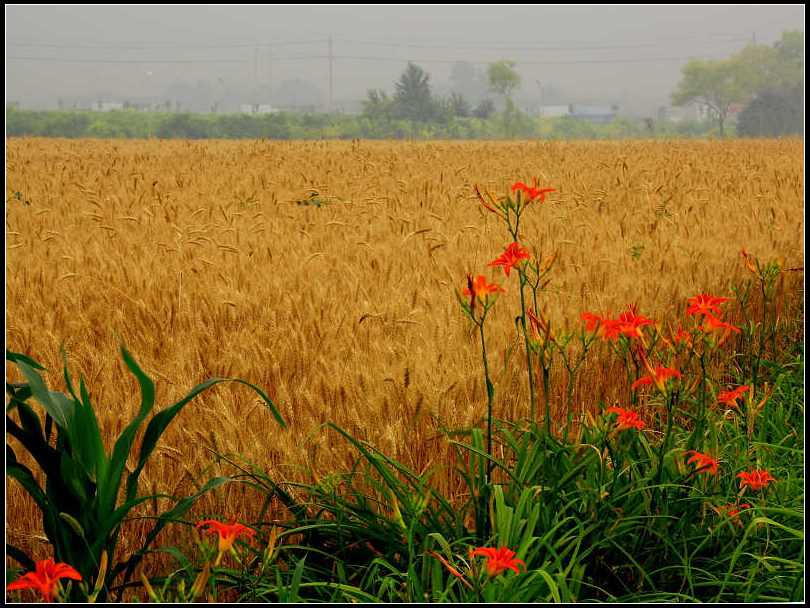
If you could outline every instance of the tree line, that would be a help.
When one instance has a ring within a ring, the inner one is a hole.
[[[784,31],[780,40],[771,46],[752,43],[744,48],[740,53],[724,60],[689,60],[682,69],[682,77],[671,97],[673,104],[700,103],[709,109],[717,123],[721,137],[726,135],[728,119],[734,109],[740,108],[736,127],[738,136],[767,137],[804,134],[804,31]]]
[[[651,119],[615,118],[605,125],[570,116],[545,119],[531,117],[519,110],[511,97],[522,81],[513,61],[505,60],[488,64],[483,88],[479,82],[476,100],[454,90],[446,98],[434,94],[427,71],[410,61],[396,82],[391,97],[382,89],[368,90],[361,116],[334,114],[302,114],[287,112],[259,115],[237,114],[148,113],[129,110],[104,112],[76,111],[41,112],[6,109],[6,136],[195,139],[219,138],[229,139],[563,139],[682,138],[725,136],[770,137],[804,134],[804,31],[789,31],[772,46],[752,44],[727,60],[691,60],[682,67],[682,77],[670,99],[674,105],[700,104],[712,114],[709,121],[670,124]],[[730,125],[729,116],[737,110],[737,121]]]

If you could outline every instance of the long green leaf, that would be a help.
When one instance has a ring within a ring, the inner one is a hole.
[[[22,361],[18,361],[17,364],[19,369],[27,379],[33,395],[46,411],[62,429],[68,430],[73,414],[72,409],[74,405],[72,401],[60,393],[53,393],[49,391],[42,377],[36,372],[34,368]],[[61,395],[64,399],[58,399],[56,395]]]
[[[130,453],[138,428],[150,412],[154,406],[154,383],[148,378],[123,346],[121,346],[122,355],[126,365],[139,382],[141,393],[141,405],[135,418],[128,424],[115,443],[107,472],[103,479],[99,479],[99,500],[102,510],[108,512],[113,510],[121,484],[125,465]]]

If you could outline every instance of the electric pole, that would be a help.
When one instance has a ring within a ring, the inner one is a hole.
[[[328,93],[328,97],[327,112],[331,114],[332,106],[333,82],[333,67],[332,44],[332,38],[333,37],[329,36],[328,41],[328,58],[329,70]]]
[[[268,103],[272,108],[272,98],[271,77],[271,49],[272,47],[268,45],[268,77]]]

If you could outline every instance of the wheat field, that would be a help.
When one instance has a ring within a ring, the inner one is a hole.
[[[330,421],[419,472],[448,462],[448,445],[436,438],[439,423],[455,428],[480,423],[487,405],[478,337],[470,332],[455,295],[469,274],[483,274],[506,288],[487,320],[487,346],[495,390],[494,416],[513,421],[529,415],[525,362],[513,319],[520,311],[517,278],[488,265],[509,244],[503,225],[477,202],[475,184],[503,196],[513,182],[538,178],[540,186],[558,189],[524,214],[520,243],[536,257],[557,256],[540,307],[556,332],[575,328],[583,311],[620,310],[633,301],[644,316],[678,323],[688,298],[700,292],[731,298],[732,287],[751,277],[739,253],[742,248],[761,260],[804,266],[804,161],[802,140],[562,142],[352,142],[51,140],[22,138],[6,141],[6,346],[43,363],[50,388],[64,391],[60,346],[64,345],[73,377],[83,376],[110,446],[139,408],[138,385],[119,357],[121,342],[155,383],[158,407],[168,406],[208,377],[236,377],[258,385],[273,401],[290,427],[283,431],[252,392],[238,384],[223,384],[188,405],[169,428],[142,477],[142,492],[187,493],[200,476],[228,472],[213,453],[238,453],[275,479],[307,479],[352,466],[354,451],[318,425]],[[577,413],[620,402],[627,391],[606,352],[583,369],[573,397]],[[32,504],[17,483],[7,483],[7,540],[36,556],[49,555]],[[239,512],[248,522],[261,506],[246,488],[230,483],[200,502],[198,512]],[[137,549],[142,529],[136,521],[122,536],[122,553]],[[552,376],[553,413],[560,417],[565,375]],[[804,279],[796,274],[785,293],[799,299]]]

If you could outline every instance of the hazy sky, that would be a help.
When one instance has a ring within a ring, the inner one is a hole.
[[[410,59],[430,74],[433,86],[446,86],[453,63],[466,60],[483,69],[491,61],[513,59],[522,78],[520,96],[535,97],[546,86],[562,91],[574,101],[632,102],[664,105],[678,82],[682,65],[691,57],[725,59],[753,41],[771,45],[787,30],[804,29],[804,4],[787,5],[264,5],[6,5],[6,101],[18,101],[21,108],[56,107],[57,98],[92,97],[105,90],[121,98],[160,98],[171,84],[195,85],[204,80],[214,89],[278,86],[287,79],[303,78],[327,94],[331,82],[333,100],[364,99],[369,88],[381,88],[393,94],[393,85]]]

